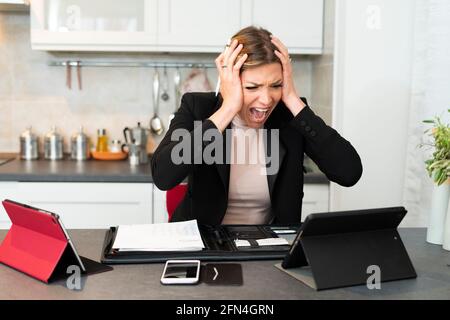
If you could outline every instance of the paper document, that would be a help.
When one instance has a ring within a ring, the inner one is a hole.
[[[282,238],[266,238],[264,239],[260,239],[256,240],[256,241],[259,246],[266,246],[283,245],[287,245],[289,244],[287,240]],[[235,242],[236,247],[242,247],[251,246],[250,242],[246,240],[238,239],[236,239]]]
[[[149,224],[129,225],[120,225],[117,232],[112,249],[117,249],[120,251],[200,251],[205,247],[201,237],[196,219],[191,221],[168,223]]]

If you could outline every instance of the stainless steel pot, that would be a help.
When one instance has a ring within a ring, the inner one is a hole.
[[[31,160],[38,159],[39,157],[39,145],[38,138],[33,132],[32,134],[31,126],[26,129],[27,130],[22,133],[20,137],[20,158],[26,160]]]
[[[63,137],[59,134],[57,133],[56,128],[57,127],[53,127],[51,131],[47,134],[46,135],[44,139],[44,155],[45,159],[54,160],[64,159],[63,158]]]
[[[80,127],[80,131],[72,136],[71,141],[71,159],[76,160],[86,160],[90,158],[90,140],[88,136],[83,132],[83,127]]]

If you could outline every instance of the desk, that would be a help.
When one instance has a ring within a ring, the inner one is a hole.
[[[163,268],[163,264],[130,265],[115,265],[113,271],[84,278],[81,291],[72,291],[66,288],[64,281],[54,283],[47,285],[3,265],[0,265],[0,299],[203,299],[207,300],[218,299],[240,300],[247,299],[419,299],[450,299],[450,268],[446,265],[450,263],[450,253],[443,250],[441,246],[425,243],[426,230],[422,228],[410,228],[399,230],[406,247],[418,274],[418,278],[381,284],[381,290],[370,290],[363,286],[353,287],[317,292],[272,266],[278,261],[262,261],[242,262],[244,285],[239,287],[211,286],[200,284],[196,286],[162,286],[159,281]],[[98,261],[106,230],[73,230],[69,232],[80,254]],[[0,231],[0,241],[4,238],[6,231]]]

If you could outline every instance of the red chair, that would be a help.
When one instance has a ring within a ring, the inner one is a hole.
[[[187,185],[186,183],[182,183],[167,191],[166,194],[166,206],[168,214],[168,221],[170,221],[173,214],[173,213],[183,199],[187,191]]]

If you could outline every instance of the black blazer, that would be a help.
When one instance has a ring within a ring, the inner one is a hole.
[[[274,223],[297,223],[301,221],[301,215],[303,192],[303,160],[305,152],[315,162],[328,179],[343,186],[351,186],[357,183],[362,174],[362,164],[358,154],[351,144],[330,127],[307,106],[295,118],[281,100],[264,125],[270,135],[276,132],[270,129],[279,129],[279,169],[273,174],[267,176],[272,209],[274,216]],[[217,225],[221,223],[227,209],[230,168],[229,164],[174,164],[171,160],[172,149],[180,142],[171,140],[172,131],[181,127],[190,132],[186,137],[192,144],[191,160],[194,160],[194,137],[209,129],[218,130],[212,121],[207,119],[221,106],[223,100],[220,95],[216,97],[213,93],[188,93],[183,96],[180,108],[176,113],[166,134],[153,155],[151,162],[152,174],[155,185],[162,190],[169,190],[188,177],[188,190],[186,196],[174,212],[171,221],[179,221],[197,219],[199,223]],[[199,152],[207,146],[208,142],[195,146]],[[221,143],[225,146],[229,142],[224,132]],[[269,155],[271,148],[269,143],[266,148]],[[194,121],[202,124],[194,127]]]

